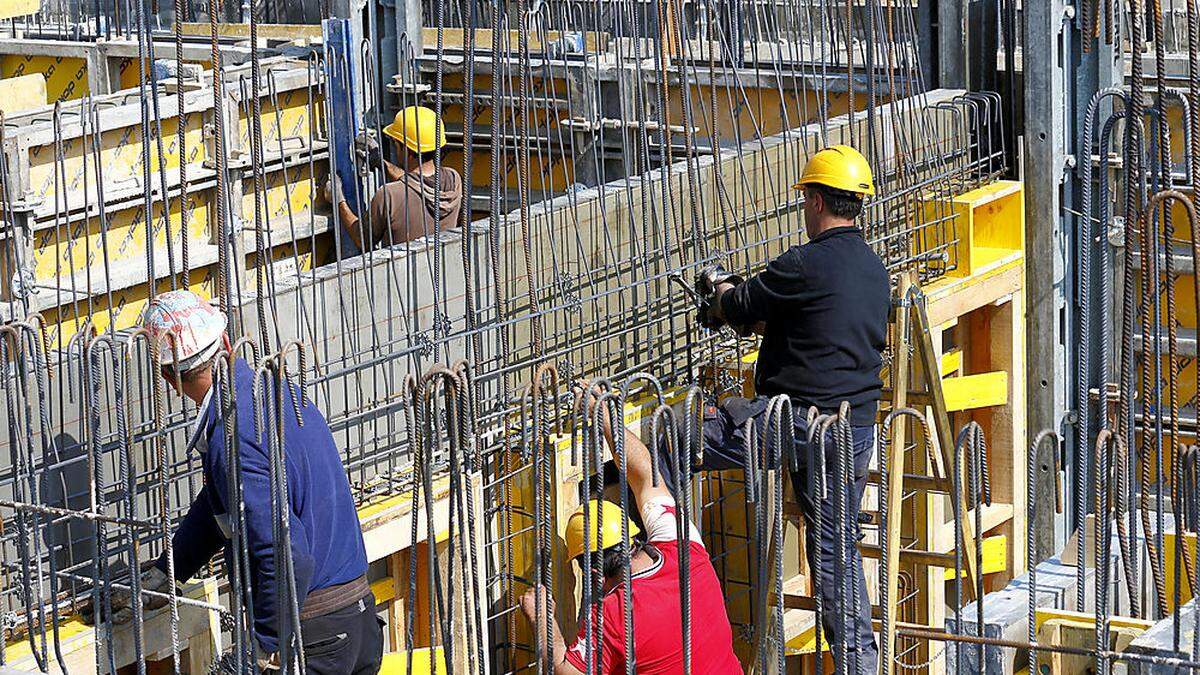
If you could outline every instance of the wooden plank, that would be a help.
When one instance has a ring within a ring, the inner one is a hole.
[[[942,279],[925,288],[927,303],[928,318],[931,325],[941,325],[979,308],[1013,295],[1022,290],[1024,281],[1023,257],[1015,254],[1011,260],[977,276],[966,279]]]
[[[890,431],[894,440],[890,443],[888,456],[881,458],[888,468],[888,484],[884,486],[889,520],[887,524],[888,539],[885,553],[888,561],[888,573],[885,581],[889,601],[883,609],[887,619],[887,632],[881,637],[884,641],[883,654],[894,655],[895,635],[895,626],[898,602],[901,542],[901,532],[905,462],[906,430],[907,416],[900,416],[894,419]],[[905,337],[909,330],[910,322],[910,308],[905,300],[915,282],[915,276],[912,272],[901,275],[898,287],[898,296],[901,300],[896,309],[896,320],[893,325],[892,344],[902,346],[896,352],[894,380],[893,410],[903,409],[908,406],[909,351]],[[882,666],[884,675],[893,672],[894,659],[889,658]]]
[[[931,409],[944,471],[940,474],[947,477],[954,466],[955,438],[946,409],[940,378],[931,376],[929,392],[935,402]],[[930,375],[940,372],[940,366],[933,346],[929,320],[925,311],[925,303],[923,298],[914,304],[913,319],[915,336],[918,341],[917,350],[923,371]],[[965,516],[969,511],[966,490],[960,490],[958,496],[959,505],[958,512],[964,515],[961,529],[963,536],[963,557],[966,561],[967,577],[971,583],[964,586],[964,601],[974,600],[974,584],[978,574],[976,569],[975,552],[977,544],[973,521]],[[964,477],[960,476],[960,485],[966,485]]]
[[[606,33],[591,31],[577,32],[545,31],[545,41],[538,35],[531,33],[528,37],[529,50],[536,52],[545,51],[546,45],[558,43],[564,39],[570,40],[582,33],[584,50],[588,53],[604,52],[608,49],[610,35]],[[465,43],[465,31],[460,28],[442,28],[444,49],[463,50]],[[489,50],[493,42],[493,29],[480,28],[474,31],[474,44],[480,47],[486,46]],[[501,38],[501,50],[516,52],[519,48],[519,31],[509,30],[508,35]],[[422,38],[427,50],[436,45],[438,29],[434,27],[422,27]]]
[[[322,26],[318,24],[257,24],[257,32],[259,40],[284,40],[291,41],[299,39],[322,40]],[[217,28],[219,37],[249,39],[249,23],[218,23]],[[211,24],[206,22],[184,22],[181,26],[181,31],[184,36],[195,37],[211,37]]]

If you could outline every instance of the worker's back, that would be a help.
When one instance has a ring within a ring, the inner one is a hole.
[[[372,246],[384,246],[402,243],[434,233],[439,228],[444,231],[459,227],[463,197],[463,182],[456,170],[443,166],[439,174],[421,175],[415,171],[404,172],[399,180],[390,182],[381,187],[372,198],[369,213],[370,239]]]
[[[367,565],[361,530],[343,466],[327,422],[312,402],[300,407],[303,427],[295,417],[293,403],[299,389],[290,384],[284,392],[281,416],[283,424],[282,443],[286,468],[292,557],[297,587],[305,594],[349,582],[365,574]],[[235,367],[239,446],[242,481],[242,499],[245,506],[248,545],[254,593],[256,633],[273,643],[279,610],[275,594],[282,573],[274,559],[271,511],[270,454],[276,414],[262,414],[262,435],[255,428],[253,392],[254,374],[241,358]],[[229,501],[226,474],[228,456],[222,422],[215,399],[205,418],[208,441],[203,463],[206,481],[217,489],[219,501],[213,508],[227,511]]]
[[[680,576],[681,545],[676,535],[676,507],[673,500],[651,501],[642,512],[653,563],[632,576],[635,671],[640,674],[676,674],[684,672]],[[696,528],[689,523],[689,540],[685,542],[689,583],[691,652],[692,674],[726,675],[743,672],[732,647],[732,635],[718,578]],[[626,666],[625,617],[626,592],[622,582],[610,589],[603,599],[602,647],[597,647],[601,674],[624,674]],[[586,626],[580,626],[578,639],[567,652],[568,659],[578,669],[586,673]]]
[[[881,354],[886,345],[890,285],[885,267],[856,227],[840,227],[824,231],[804,246],[794,246],[771,262],[764,271],[733,290],[723,307],[736,323],[740,316],[765,317],[766,329],[760,349],[755,378],[756,392],[767,397],[786,393],[802,408],[815,405],[824,412],[835,412],[843,400],[852,406],[851,422],[856,425],[873,425],[882,384],[879,377]]]

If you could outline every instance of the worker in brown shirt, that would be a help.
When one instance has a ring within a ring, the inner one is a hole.
[[[396,143],[400,166],[384,161],[383,166],[388,182],[375,193],[368,208],[366,221],[362,224],[339,193],[335,195],[341,223],[359,250],[402,243],[433,233],[439,222],[442,231],[458,227],[463,195],[463,182],[458,172],[444,165],[438,173],[434,154],[447,143],[445,133],[436,113],[425,106],[409,106],[397,113],[393,123],[383,128],[382,132]],[[370,246],[363,245],[364,234],[368,239]]]

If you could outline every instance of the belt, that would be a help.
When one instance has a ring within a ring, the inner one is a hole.
[[[370,586],[364,574],[346,583],[315,590],[307,595],[299,617],[303,621],[312,619],[346,607],[355,603],[371,592]]]

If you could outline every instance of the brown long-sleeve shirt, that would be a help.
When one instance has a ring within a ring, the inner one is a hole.
[[[433,233],[439,220],[442,231],[458,228],[463,198],[463,182],[458,172],[451,168],[442,167],[439,186],[436,174],[422,176],[412,172],[403,173],[399,180],[385,184],[376,193],[369,204],[367,225],[370,235],[371,247],[384,246],[406,242]]]

